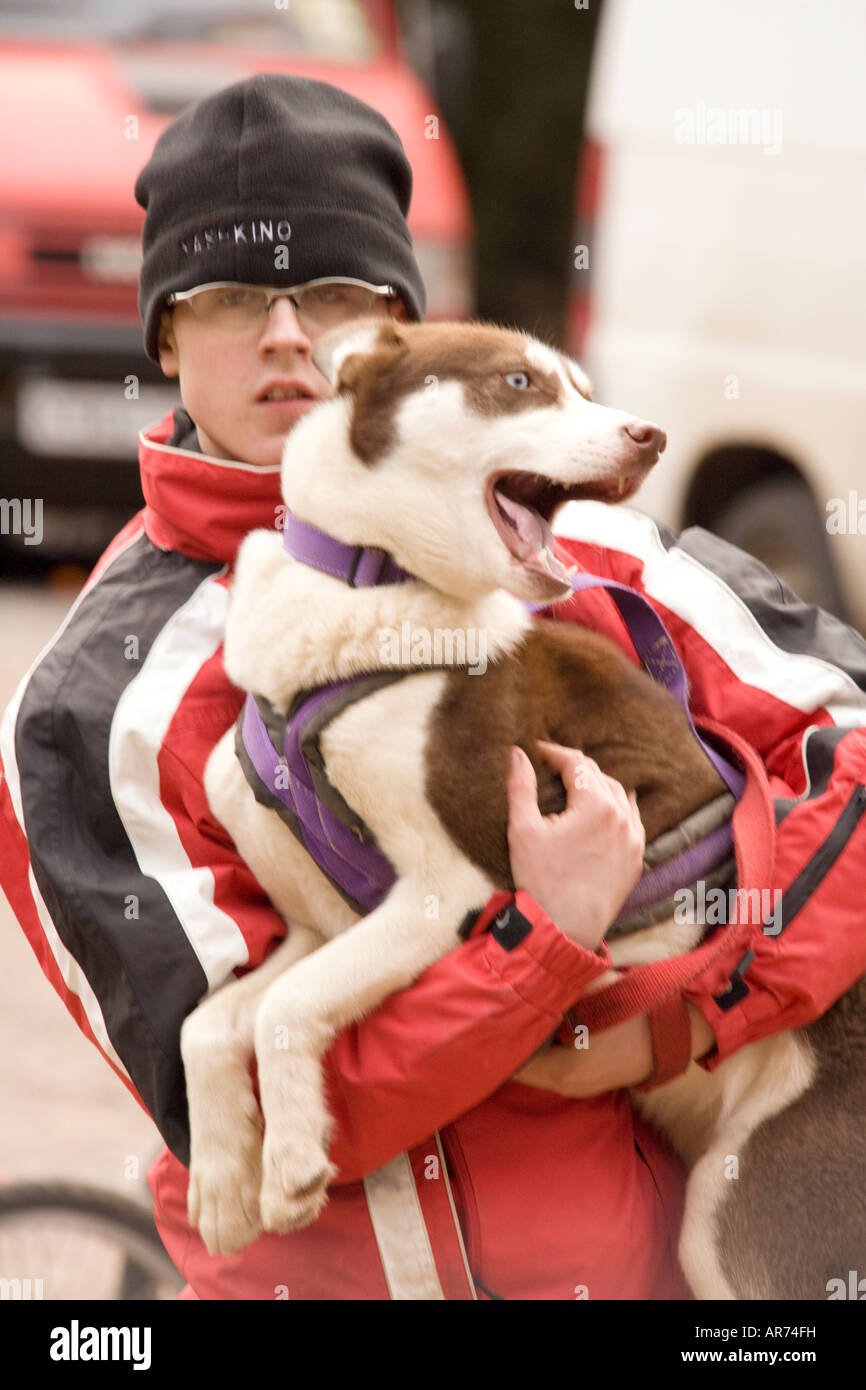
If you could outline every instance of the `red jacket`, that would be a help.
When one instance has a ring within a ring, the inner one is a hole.
[[[469,939],[366,1020],[339,1033],[324,1060],[338,1176],[323,1216],[309,1229],[286,1237],[264,1236],[234,1257],[211,1259],[185,1218],[187,1133],[179,1025],[206,990],[260,961],[285,928],[207,807],[201,777],[210,749],[239,712],[242,696],[224,676],[220,645],[232,562],[243,535],[255,525],[274,525],[280,503],[278,471],[222,462],[167,443],[175,424],[170,416],[141,437],[141,467],[147,505],[106,551],[58,636],[16,693],[2,728],[3,886],[45,973],[74,1017],[158,1124],[168,1146],[150,1173],[159,1227],[172,1256],[199,1296],[211,1298],[675,1298],[687,1296],[675,1258],[684,1177],[666,1145],[636,1120],[624,1092],[573,1102],[509,1080],[608,962],[568,940],[525,893],[516,902],[530,929],[504,946],[487,927],[502,899],[489,903]],[[866,825],[860,788],[866,779],[866,643],[833,619],[800,603],[755,561],[696,527],[678,537],[637,512],[584,503],[563,512],[559,541],[583,568],[626,582],[645,594],[664,619],[690,675],[692,709],[735,730],[757,749],[769,770],[777,823],[773,884],[783,891],[784,929],[775,937],[754,929],[749,968],[736,973],[742,952],[723,958],[685,991],[713,1026],[719,1047],[703,1064],[711,1068],[745,1042],[814,1020],[866,969],[866,936],[860,904],[866,867]],[[634,655],[616,608],[597,590],[560,604],[555,616],[603,630]]]

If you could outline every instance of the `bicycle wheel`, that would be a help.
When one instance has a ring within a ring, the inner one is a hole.
[[[150,1301],[175,1299],[185,1282],[171,1262],[161,1242],[148,1207],[123,1196],[87,1185],[58,1182],[21,1182],[0,1186],[0,1298],[62,1300]]]

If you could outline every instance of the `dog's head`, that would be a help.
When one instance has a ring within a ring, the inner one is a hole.
[[[441,591],[468,598],[503,587],[519,598],[548,602],[570,592],[566,571],[553,554],[551,521],[564,501],[586,499],[617,503],[633,495],[665,446],[663,431],[626,413],[592,403],[588,379],[574,362],[524,333],[480,323],[403,324],[370,319],[330,333],[317,342],[312,359],[336,389],[336,396],[302,419],[287,439],[282,468],[285,500],[300,517],[350,543],[383,547],[405,568]]]

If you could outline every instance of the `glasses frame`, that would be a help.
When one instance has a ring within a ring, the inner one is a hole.
[[[397,289],[389,284],[377,285],[352,277],[335,277],[329,276],[316,279],[289,287],[276,287],[250,284],[246,282],[230,281],[207,282],[189,290],[170,293],[166,300],[166,306],[171,307],[178,303],[190,300],[203,291],[221,288],[245,288],[257,290],[266,296],[266,315],[268,315],[275,300],[281,297],[289,298],[300,291],[325,285],[351,285],[366,289],[375,294],[391,301],[397,297]],[[291,304],[296,314],[302,312],[297,304]]]

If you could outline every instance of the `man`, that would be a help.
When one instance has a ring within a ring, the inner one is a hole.
[[[585,761],[586,785],[564,816],[541,820],[526,766],[512,771],[510,846],[518,893],[483,906],[470,938],[370,1017],[340,1033],[324,1059],[336,1178],[323,1214],[311,1228],[283,1237],[264,1235],[233,1258],[211,1258],[186,1218],[188,1138],[179,1027],[206,990],[259,963],[286,930],[209,810],[201,783],[207,755],[242,707],[222,668],[221,641],[234,556],[245,533],[279,516],[279,464],[284,433],[328,388],[311,363],[310,346],[335,317],[359,311],[422,318],[425,299],[405,222],[412,177],[396,135],[375,111],[326,85],[272,74],[244,81],[184,111],[162,136],[136,187],[146,215],[140,301],[148,351],[180,384],[184,406],[140,438],[145,507],[105,552],[70,619],[7,712],[3,736],[4,887],[46,973],[80,1025],[156,1121],[168,1146],[149,1174],[160,1233],[195,1297],[210,1298],[687,1298],[675,1254],[684,1175],[664,1143],[634,1119],[624,1086],[647,1080],[655,1066],[646,1016],[599,1036],[588,1053],[545,1047],[569,1007],[610,973],[602,936],[639,872],[643,836],[625,792]],[[779,833],[781,885],[823,838],[837,802],[864,768],[864,733],[840,727],[866,723],[865,649],[852,634],[809,609],[815,657],[781,660],[793,639],[790,624],[776,648],[756,623],[727,627],[744,604],[712,570],[712,559],[757,587],[764,572],[726,546],[695,568],[697,591],[711,583],[715,606],[699,624],[682,615],[664,582],[686,554],[668,536],[651,560],[692,681],[693,704],[743,732],[770,765],[779,799],[802,789],[801,747],[808,724],[829,726],[811,799],[788,809]],[[864,934],[828,926],[821,897],[785,934],[786,956],[756,928],[755,958],[742,1001],[729,1010],[717,1003],[739,962],[725,959],[689,989],[690,1051],[713,1066],[746,1040],[817,1017],[866,967]],[[611,541],[564,540],[577,562],[654,592],[632,543],[637,514],[610,512]],[[586,596],[569,616],[624,640],[608,599]],[[863,836],[842,848],[835,871],[840,893],[853,882]],[[573,774],[580,755],[552,748],[551,760]],[[726,639],[740,644],[727,665],[712,647]]]

